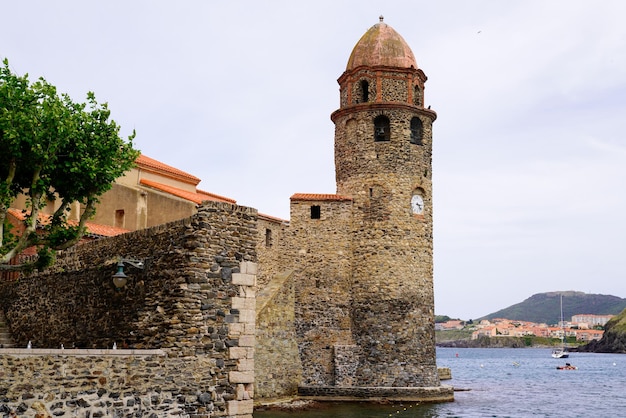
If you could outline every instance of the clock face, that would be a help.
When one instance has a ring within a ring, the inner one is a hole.
[[[413,213],[416,214],[423,214],[424,210],[424,203],[423,198],[419,195],[413,195],[411,199],[411,208]]]

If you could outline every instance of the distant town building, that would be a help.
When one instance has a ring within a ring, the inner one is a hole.
[[[471,334],[473,340],[483,337],[516,337],[533,336],[551,338],[572,337],[579,341],[601,340],[604,330],[587,329],[590,327],[580,327],[580,324],[573,321],[570,323],[564,323],[565,328],[557,327],[549,327],[545,323],[539,324],[524,321],[510,320],[503,318],[497,318],[490,320],[482,320],[476,327],[477,329]],[[612,317],[612,315],[585,315],[583,316],[602,317]]]
[[[606,315],[584,314],[578,314],[572,316],[571,322],[578,325],[579,328],[591,328],[597,326],[603,326],[615,315]]]

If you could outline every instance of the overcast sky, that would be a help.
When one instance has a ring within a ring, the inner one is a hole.
[[[538,292],[573,290],[626,297],[626,3],[622,0],[342,1],[147,1],[22,0],[3,3],[0,30],[0,57],[9,59],[13,72],[44,78],[78,101],[84,101],[86,92],[94,91],[99,101],[108,103],[125,136],[137,130],[136,146],[146,155],[202,178],[200,189],[230,197],[265,214],[289,219],[289,197],[295,193],[334,193],[334,127],[328,116],[339,107],[338,78],[343,72],[353,46],[381,15],[411,46],[419,67],[428,75],[424,102],[439,114],[433,130],[436,313],[467,319],[480,317],[523,300]]]

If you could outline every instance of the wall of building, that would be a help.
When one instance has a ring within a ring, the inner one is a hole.
[[[257,256],[259,261],[258,274],[258,285],[260,289],[264,288],[275,276],[285,272],[285,259],[288,249],[286,242],[286,232],[289,228],[289,223],[285,221],[259,215],[258,220],[257,249]]]
[[[148,399],[157,391],[167,404],[184,399],[182,408],[189,411],[205,411],[208,416],[251,416],[254,376],[255,291],[256,279],[256,210],[223,203],[210,202],[200,208],[193,217],[168,224],[78,246],[62,254],[52,269],[1,286],[0,300],[17,347],[25,347],[30,340],[34,349],[65,348],[63,355],[58,353],[25,356],[0,350],[4,373],[11,373],[11,385],[3,378],[3,404],[14,411],[24,403],[29,411],[37,401],[47,408],[81,396],[90,414],[102,410],[102,404],[93,400],[94,390],[99,399],[114,399],[124,395],[126,406],[132,399]],[[118,349],[159,350],[161,354],[136,354],[111,358],[71,356],[72,348],[110,349],[115,343]],[[128,267],[125,271],[131,278],[124,288],[116,291],[111,280],[119,256],[146,260],[146,268],[141,270]],[[33,380],[33,373],[54,377],[46,384]],[[101,370],[110,362],[110,379]],[[64,373],[60,367],[66,364]]]
[[[163,224],[174,219],[180,219],[191,216],[196,212],[196,203],[146,188],[130,187],[119,184],[113,184],[113,188],[101,196],[95,216],[90,221],[98,224],[115,226],[132,231]],[[119,224],[116,217],[119,210],[124,212],[124,224]]]
[[[334,344],[347,345],[353,344],[351,302],[351,244],[350,239],[351,201],[292,201],[291,205],[288,252],[294,271],[296,306],[296,328],[300,353],[303,367],[303,385],[335,385],[334,354]],[[311,206],[320,206],[320,219],[311,219]]]
[[[296,395],[301,382],[303,371],[298,349],[295,325],[295,284],[292,270],[282,274],[278,274],[257,293],[257,309],[255,359],[255,397],[260,398],[278,398]]]

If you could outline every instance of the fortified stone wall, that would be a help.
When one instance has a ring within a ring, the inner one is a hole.
[[[275,276],[284,273],[284,258],[289,249],[285,242],[285,236],[290,224],[286,221],[269,217],[259,214],[258,221],[257,247],[258,267],[258,285],[260,289],[264,288]]]
[[[333,345],[353,345],[352,331],[350,271],[352,267],[350,242],[351,200],[306,200],[296,201],[292,199],[290,232],[289,241],[293,257],[296,303],[296,329],[304,373],[303,378],[303,385],[335,385],[334,354]],[[311,215],[311,206],[320,206],[320,219],[314,219]]]
[[[303,373],[297,342],[295,323],[295,286],[292,270],[282,274],[278,274],[262,289],[257,293],[257,317],[255,357],[255,398],[278,398],[296,395]]]
[[[5,409],[24,410],[23,416],[34,416],[37,407],[68,411],[75,407],[80,398],[81,416],[101,416],[104,407],[124,414],[158,394],[157,405],[179,403],[181,408],[197,417],[220,416],[251,416],[254,374],[255,291],[256,277],[256,210],[224,203],[210,202],[199,208],[197,215],[185,220],[75,247],[61,256],[52,270],[2,286],[1,302],[17,346],[25,347],[29,340],[36,349],[26,355],[0,350],[3,373],[10,373],[11,383],[3,375],[2,398]],[[125,271],[131,278],[124,288],[116,291],[111,280],[119,256],[146,260],[145,270],[128,267]],[[82,357],[71,347],[108,349],[115,343],[120,350],[115,357]],[[59,348],[63,344],[63,353],[42,353],[38,358],[37,348]],[[123,405],[119,405],[119,397],[124,397]],[[142,350],[128,352],[125,348]]]

